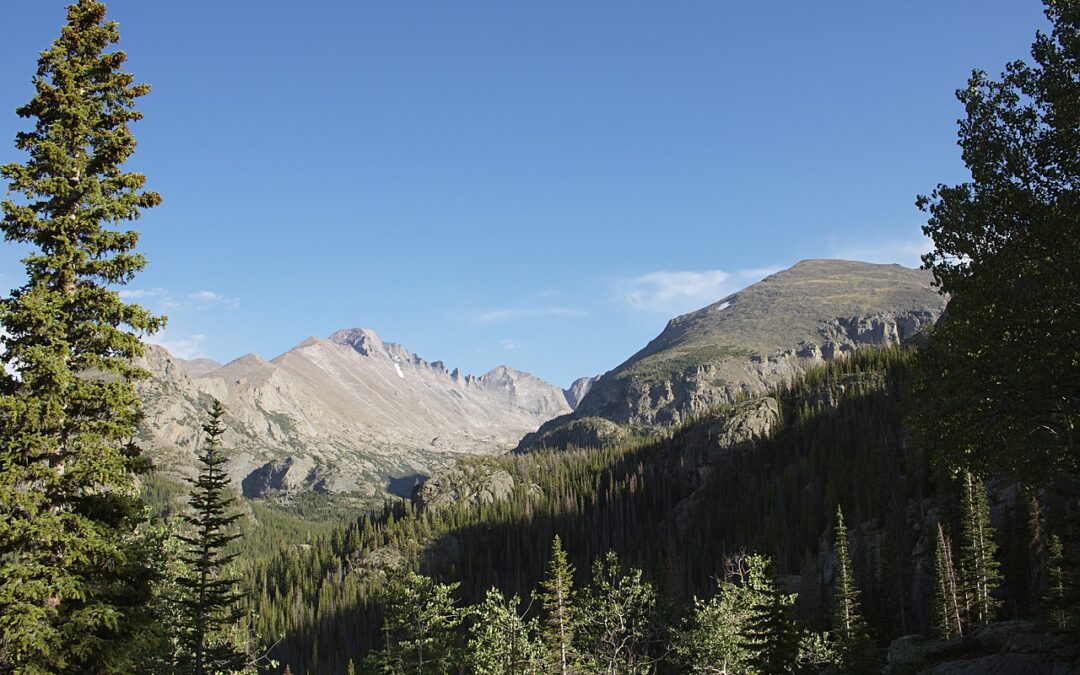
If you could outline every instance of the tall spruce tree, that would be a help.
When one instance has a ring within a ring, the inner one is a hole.
[[[754,601],[745,627],[750,655],[748,661],[753,672],[765,675],[777,675],[796,672],[799,668],[799,633],[796,626],[794,609],[795,595],[783,593],[769,569],[771,563],[765,558],[765,563],[755,581]]]
[[[552,545],[552,552],[547,574],[541,584],[540,598],[546,614],[544,637],[549,653],[548,660],[551,671],[565,675],[575,671],[577,659],[574,646],[575,620],[573,576],[574,570],[568,561],[559,536],[555,535]]]
[[[939,638],[946,639],[963,634],[962,604],[951,540],[945,533],[943,525],[939,522],[936,529],[935,562],[935,588],[933,609],[935,632]]]
[[[132,535],[143,513],[131,479],[138,452],[124,443],[135,430],[139,407],[132,381],[144,374],[130,360],[143,352],[138,335],[160,329],[164,320],[122,300],[113,286],[130,282],[146,263],[134,250],[139,234],[113,227],[160,203],[159,195],[144,188],[145,176],[121,169],[137,145],[128,125],[142,117],[133,104],[150,89],[122,70],[125,54],[107,50],[120,39],[115,22],[106,21],[103,3],[83,0],[70,5],[60,37],[39,56],[32,100],[15,112],[33,122],[32,129],[16,134],[15,146],[29,155],[25,162],[0,166],[9,192],[22,197],[2,201],[4,239],[31,248],[25,259],[26,283],[0,302],[0,560],[0,672],[93,672],[127,667],[129,638],[141,622],[150,584],[145,563]]]
[[[191,534],[179,537],[187,546],[183,559],[188,567],[188,574],[179,579],[179,584],[189,592],[180,602],[185,609],[182,634],[185,645],[185,659],[195,675],[243,670],[247,663],[246,655],[228,638],[227,629],[240,620],[238,581],[224,574],[224,568],[237,554],[226,552],[227,544],[241,536],[234,526],[241,514],[230,511],[234,502],[228,476],[223,469],[227,459],[221,447],[221,438],[225,430],[222,421],[224,410],[219,401],[215,399],[209,412],[209,420],[203,428],[206,435],[202,450],[198,457],[201,468],[198,477],[190,480],[192,487],[190,498],[191,513],[184,516],[184,520],[192,529]]]
[[[833,600],[833,625],[837,642],[836,649],[838,664],[842,672],[859,673],[872,671],[877,660],[873,643],[870,639],[865,621],[862,615],[859,602],[859,593],[853,578],[849,551],[848,531],[845,525],[841,508],[837,507],[834,546],[836,560],[836,576]]]
[[[982,482],[970,472],[964,472],[961,478],[962,486],[962,520],[960,550],[959,579],[964,608],[964,617],[967,625],[972,628],[986,625],[995,619],[1000,602],[994,595],[1001,582],[994,531],[990,524],[990,515],[986,491]]]

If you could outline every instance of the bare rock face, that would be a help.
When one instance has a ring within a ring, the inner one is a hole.
[[[572,409],[576,409],[579,405],[581,401],[590,390],[599,377],[583,377],[574,381],[569,388],[564,390],[564,395],[568,404]]]
[[[860,347],[894,345],[906,341],[934,323],[944,310],[946,299],[933,288],[931,273],[898,266],[831,260],[807,260],[702,309],[671,320],[662,333],[624,363],[594,381],[570,417],[548,424],[519,443],[518,450],[528,449],[553,432],[555,426],[583,418],[603,418],[620,425],[637,428],[678,424],[742,395],[763,393],[805,371],[807,367],[846,356]]]
[[[476,506],[503,500],[509,497],[515,486],[515,479],[504,469],[487,461],[472,459],[464,459],[457,462],[452,466],[439,472],[424,483],[415,489],[412,499],[418,508],[427,510],[438,511],[456,505]]]
[[[226,408],[224,443],[232,452],[228,470],[234,482],[250,496],[309,489],[378,499],[394,482],[428,475],[460,454],[498,454],[510,449],[521,436],[551,417],[571,412],[562,390],[528,374],[502,366],[481,377],[448,372],[441,362],[430,363],[397,344],[383,342],[371,329],[347,329],[334,334],[328,339],[310,338],[270,362],[252,353],[219,367],[173,359],[164,349],[150,345],[140,365],[152,375],[138,385],[146,414],[139,439],[157,465],[176,475],[192,475],[206,409],[216,397]]]

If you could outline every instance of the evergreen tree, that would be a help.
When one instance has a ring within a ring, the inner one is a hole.
[[[943,526],[939,521],[936,532],[935,566],[934,623],[936,632],[939,638],[946,639],[963,634],[963,623],[961,615],[961,598],[953,556],[951,540],[945,533]]]
[[[490,588],[482,604],[472,610],[474,623],[470,631],[469,648],[469,672],[485,675],[537,675],[544,672],[544,650],[538,640],[539,624],[535,617],[527,620],[518,612],[519,599],[516,595],[508,599],[497,589]]]
[[[847,530],[840,507],[838,505],[836,517],[834,548],[836,559],[836,577],[833,604],[833,622],[837,645],[836,655],[841,672],[861,673],[872,670],[877,661],[874,646],[869,637],[866,625],[861,613],[859,602],[859,592],[856,588],[852,574]]]
[[[556,534],[552,544],[551,558],[548,567],[547,575],[541,583],[540,598],[546,614],[544,639],[549,651],[548,659],[551,670],[564,675],[575,671],[576,655],[574,648],[575,620],[573,577],[574,569],[569,563],[560,538]]]
[[[133,103],[150,89],[122,70],[125,54],[106,50],[119,39],[116,23],[105,20],[105,6],[92,0],[80,0],[70,6],[60,37],[39,56],[33,99],[16,113],[35,122],[32,130],[17,133],[15,146],[29,155],[25,163],[0,166],[10,192],[22,199],[2,201],[4,239],[28,247],[25,284],[0,301],[0,574],[0,672],[93,672],[131,667],[130,638],[145,618],[150,581],[144,556],[133,533],[143,513],[133,488],[132,473],[140,464],[135,447],[124,442],[134,434],[139,404],[131,381],[144,374],[130,362],[143,351],[137,334],[157,331],[164,322],[134,304],[125,304],[113,286],[128,283],[146,263],[134,250],[139,234],[112,228],[160,202],[158,194],[144,189],[145,177],[121,169],[136,147],[129,125],[141,117]]]
[[[769,571],[769,559],[764,559],[765,563],[754,581],[755,592],[749,618],[746,625],[747,640],[750,653],[749,664],[753,671],[762,675],[793,673],[798,669],[800,635],[795,625],[794,610],[795,595],[783,593]]]
[[[1065,558],[1062,544],[1059,536],[1051,535],[1049,544],[1048,583],[1046,602],[1050,623],[1055,628],[1059,630],[1067,630],[1073,626],[1073,621],[1068,600],[1071,587],[1071,579],[1065,563]]]
[[[657,597],[652,585],[642,581],[642,572],[636,568],[623,573],[617,555],[610,550],[603,558],[593,562],[592,583],[588,589],[577,622],[581,647],[589,672],[622,673],[629,675],[650,672],[656,661],[656,651],[662,632],[657,610]]]
[[[387,589],[388,599],[384,621],[386,645],[379,653],[375,654],[371,664],[375,672],[441,675],[455,670],[458,656],[456,632],[463,619],[462,612],[456,607],[453,595],[459,584],[440,584],[428,577],[409,571],[394,578]]]
[[[964,619],[968,627],[981,627],[993,621],[1000,603],[994,596],[1001,580],[997,558],[997,546],[993,539],[994,531],[990,524],[990,515],[985,486],[970,471],[962,474],[962,521],[960,550],[959,581],[964,610]]]
[[[224,568],[237,554],[225,552],[227,545],[242,535],[233,527],[242,514],[229,512],[233,502],[228,475],[223,471],[227,459],[221,448],[221,438],[225,430],[222,421],[224,411],[219,401],[214,400],[204,429],[206,436],[202,450],[198,457],[201,467],[198,478],[188,480],[192,485],[190,504],[193,511],[182,518],[193,530],[190,535],[179,537],[187,546],[183,559],[188,566],[188,574],[178,581],[189,592],[181,602],[184,607],[183,636],[191,669],[196,675],[241,670],[246,666],[246,657],[225,634],[227,628],[241,619],[238,601],[237,580],[225,575]]]

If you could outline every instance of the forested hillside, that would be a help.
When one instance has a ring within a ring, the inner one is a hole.
[[[799,592],[798,613],[806,628],[826,629],[835,565],[830,546],[833,516],[841,506],[852,529],[853,570],[871,633],[882,646],[898,635],[931,628],[931,542],[925,539],[940,517],[948,526],[958,488],[953,480],[935,475],[923,454],[906,443],[899,410],[913,352],[894,348],[865,352],[814,370],[771,397],[741,401],[694,420],[662,439],[638,441],[600,450],[573,449],[480,460],[488,476],[502,470],[513,477],[514,488],[504,499],[473,505],[454,504],[439,510],[419,509],[404,501],[304,545],[283,545],[280,553],[249,561],[242,576],[250,582],[251,604],[264,636],[285,636],[274,653],[295,672],[337,672],[379,646],[386,579],[402,568],[417,569],[440,580],[461,582],[456,597],[465,604],[479,603],[490,587],[528,599],[547,567],[553,537],[560,537],[582,585],[592,562],[615,550],[623,563],[639,568],[661,590],[664,622],[673,627],[686,612],[691,598],[711,596],[727,556],[746,550],[769,555],[788,590]],[[754,441],[724,436],[768,400],[779,404],[775,424]],[[1023,526],[999,538],[1005,557],[1025,558],[1027,538]],[[1022,564],[1007,577],[1008,597],[1027,596],[1027,567]],[[1009,490],[1003,493],[999,514],[1013,524],[1027,522]]]

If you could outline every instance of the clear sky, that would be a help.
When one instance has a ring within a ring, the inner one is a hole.
[[[769,272],[810,257],[841,257],[918,265],[923,217],[913,206],[916,194],[966,177],[955,143],[955,121],[963,113],[953,94],[976,66],[997,74],[1008,60],[1026,57],[1035,31],[1047,24],[1034,0],[785,1],[775,2],[500,1],[494,2],[203,0],[110,0],[109,16],[118,21],[130,71],[153,86],[135,130],[140,146],[131,163],[165,199],[137,223],[149,268],[129,287],[131,296],[171,317],[161,341],[179,355],[229,360],[251,351],[270,359],[307,337],[363,325],[425,357],[478,374],[504,362],[566,387],[572,379],[609,370],[657,335],[669,318],[712,302]],[[0,0],[0,162],[23,160],[11,141],[24,124],[13,110],[30,98],[36,55],[57,36],[66,10],[63,0]],[[20,284],[19,252],[6,244],[0,252],[0,286]]]

